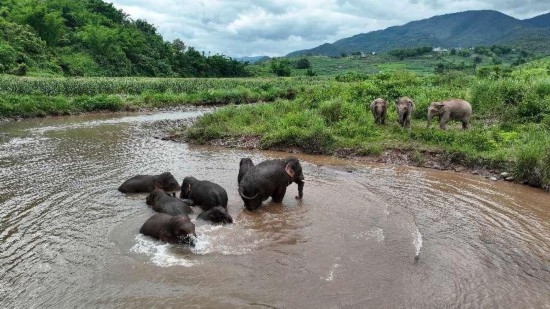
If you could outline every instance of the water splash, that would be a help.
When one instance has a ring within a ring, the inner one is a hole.
[[[151,258],[151,262],[156,265],[162,267],[178,266],[191,267],[200,263],[199,262],[187,259],[183,256],[175,254],[172,249],[174,245],[154,240],[141,234],[135,236],[136,244],[129,251],[141,254],[145,254]]]

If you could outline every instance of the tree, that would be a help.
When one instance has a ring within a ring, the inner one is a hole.
[[[307,69],[311,68],[311,65],[308,59],[306,58],[301,58],[296,62],[295,67],[297,69]]]
[[[271,68],[272,72],[276,74],[278,76],[290,76],[291,74],[291,68],[290,61],[284,59],[282,60],[273,60],[271,63]]]

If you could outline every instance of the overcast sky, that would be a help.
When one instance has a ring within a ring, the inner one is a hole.
[[[360,33],[365,33],[438,15],[470,10],[493,9],[519,19],[524,19],[546,13],[550,10],[550,0],[362,0],[356,1],[336,0],[156,0],[104,0],[112,3],[116,8],[121,9],[133,19],[143,19],[154,26],[167,42],[178,38],[198,50],[233,57],[266,55],[271,56],[283,56],[293,51],[312,48],[324,43],[328,43]]]

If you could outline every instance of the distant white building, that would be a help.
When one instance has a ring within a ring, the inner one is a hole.
[[[432,49],[434,50],[432,51],[437,52],[445,52],[450,51],[446,48],[436,47]]]

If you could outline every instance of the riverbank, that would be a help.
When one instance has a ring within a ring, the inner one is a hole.
[[[336,149],[333,153],[327,153],[321,154],[361,162],[371,162],[398,165],[402,165],[442,170],[453,171],[459,173],[467,173],[475,175],[479,175],[495,181],[499,180],[513,182],[526,185],[533,185],[524,181],[518,180],[506,169],[498,169],[481,166],[468,166],[452,160],[446,154],[441,151],[422,151],[402,149],[386,149],[381,153],[374,155],[365,155],[351,148]],[[175,133],[176,128],[172,128],[164,135],[155,137],[160,139],[183,143],[192,143],[217,147],[236,149],[258,150],[260,149],[291,153],[308,153],[298,147],[275,147],[264,149],[261,146],[261,138],[257,136],[248,136],[244,135],[210,140],[204,143],[198,143],[194,140],[190,140],[184,133]],[[189,121],[186,126],[192,126],[193,121]]]

